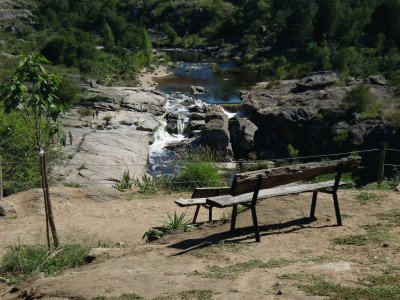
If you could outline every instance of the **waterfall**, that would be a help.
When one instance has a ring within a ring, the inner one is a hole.
[[[154,143],[149,148],[149,172],[153,175],[168,174],[172,173],[176,166],[171,164],[171,160],[174,156],[174,152],[164,149],[167,145],[180,142],[186,139],[185,133],[186,133],[189,121],[188,114],[189,116],[189,110],[182,103],[189,101],[199,106],[207,105],[202,101],[182,94],[174,95],[168,95],[167,93],[166,98],[167,100],[164,106],[166,114],[157,118],[160,124],[160,126],[154,134]],[[170,112],[178,114],[177,124],[178,134],[169,134],[166,129],[167,125],[165,115]]]

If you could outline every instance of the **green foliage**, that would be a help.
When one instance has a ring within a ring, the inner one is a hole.
[[[357,196],[356,198],[360,203],[361,205],[365,205],[369,203],[374,202],[381,201],[383,197],[378,195],[377,194],[365,191],[361,191]]]
[[[13,283],[28,276],[34,272],[42,272],[48,275],[53,275],[65,268],[71,268],[85,264],[85,260],[90,247],[84,244],[70,244],[60,248],[48,250],[47,246],[39,245],[32,246],[24,245],[19,245],[11,247],[2,259],[0,266],[0,274],[6,278],[8,278],[9,283]]]
[[[334,238],[332,241],[337,245],[344,245],[363,246],[372,243],[382,242],[391,238],[388,232],[388,228],[380,225],[367,225],[362,227],[366,230],[366,234],[352,235],[348,235],[340,237]]]
[[[253,259],[246,262],[229,265],[224,267],[216,266],[211,266],[208,272],[196,272],[192,275],[200,275],[203,277],[208,278],[225,279],[229,279],[233,280],[238,277],[242,274],[250,271],[256,268],[275,268],[287,266],[295,262],[296,261],[285,259],[271,259],[267,261],[263,261],[258,259]]]
[[[48,73],[41,64],[46,61],[40,56],[32,54],[23,57],[15,74],[3,88],[1,98],[2,102],[0,116],[0,133],[2,138],[0,150],[0,154],[8,161],[20,162],[22,163],[5,167],[5,174],[12,180],[11,184],[6,182],[5,187],[6,194],[39,186],[40,180],[40,173],[34,158],[38,159],[36,149],[43,149],[50,162],[50,168],[55,162],[58,154],[56,144],[65,144],[65,136],[57,119],[67,106],[58,99],[56,95],[59,83],[59,79],[56,75]]]
[[[105,122],[105,126],[111,125],[110,124],[111,119],[112,121],[112,116],[111,115],[107,115],[103,117],[103,119]]]
[[[60,83],[56,95],[60,102],[64,104],[72,105],[78,103],[81,99],[82,88],[80,87],[79,83],[78,83],[74,80],[66,78],[63,78]]]
[[[150,176],[144,175],[141,180],[137,179],[134,184],[138,189],[139,194],[146,196],[150,196],[155,194],[157,192],[158,186],[159,185],[156,179]]]
[[[77,110],[78,114],[82,117],[92,116],[94,111],[92,108],[88,107],[82,107]]]
[[[336,145],[340,146],[344,144],[348,139],[348,131],[342,131],[340,132],[334,137],[333,141]]]
[[[329,299],[339,299],[356,300],[360,299],[383,300],[394,300],[400,297],[400,285],[391,285],[363,287],[357,286],[347,286],[340,284],[331,283],[321,279],[317,279],[307,284],[301,285],[301,289],[305,290],[309,294],[326,297],[329,297]]]
[[[144,238],[146,242],[151,242],[159,239],[165,235],[166,233],[165,231],[152,228],[147,231],[146,231],[142,237],[143,240]]]
[[[393,126],[397,128],[400,128],[400,110],[398,109],[394,109],[386,111],[384,115],[384,119],[388,121]]]
[[[297,159],[299,156],[299,150],[295,148],[294,148],[290,143],[287,147],[288,154],[290,158]]]
[[[175,211],[173,216],[167,213],[167,217],[165,218],[163,227],[165,231],[170,232],[172,232],[176,230],[182,230],[186,231],[190,226],[190,222],[189,220],[185,220],[185,213],[181,213],[179,216]]]
[[[191,223],[189,220],[185,220],[185,214],[183,211],[179,216],[175,211],[173,215],[166,213],[167,215],[163,221],[163,225],[160,229],[156,228],[152,228],[144,233],[142,238],[146,240],[146,242],[150,242],[159,239],[165,235],[170,234],[178,230],[182,230],[185,231],[191,227]]]
[[[122,192],[124,190],[132,188],[132,187],[134,183],[133,179],[131,178],[129,170],[125,170],[121,178],[118,182],[115,183],[113,187]]]
[[[208,148],[203,148],[196,150],[182,154],[182,158],[185,162],[185,164],[178,173],[173,180],[174,183],[172,187],[176,189],[191,190],[197,187],[223,186],[225,182],[223,177],[214,164],[215,161],[222,161],[225,159],[219,154],[214,152]]]
[[[345,97],[343,100],[343,105],[346,110],[351,113],[355,112],[358,113],[362,113],[366,112],[370,108],[374,101],[373,97],[370,93],[369,88],[363,85],[358,85],[352,89],[348,92],[347,92]]]

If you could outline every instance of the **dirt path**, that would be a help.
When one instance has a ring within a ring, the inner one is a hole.
[[[181,211],[174,205],[173,200],[186,195],[161,195],[146,200],[119,193],[113,190],[59,188],[53,190],[57,225],[64,238],[72,233],[75,237],[96,236],[97,240],[125,243],[124,248],[109,250],[109,259],[101,259],[83,267],[65,271],[55,277],[39,278],[28,284],[33,298],[56,299],[91,299],[97,296],[119,296],[125,293],[135,293],[146,299],[317,299],[320,297],[307,295],[299,286],[306,277],[308,283],[314,283],[312,275],[334,284],[338,283],[353,286],[368,275],[382,274],[389,269],[391,274],[400,275],[400,260],[397,255],[400,249],[399,224],[395,223],[400,201],[399,193],[374,191],[375,200],[362,205],[356,198],[360,191],[340,191],[344,227],[335,226],[333,205],[328,195],[322,195],[317,205],[317,221],[309,223],[304,218],[308,216],[311,195],[307,194],[296,195],[262,202],[258,206],[259,219],[262,229],[261,243],[255,243],[251,230],[250,212],[246,211],[238,216],[238,232],[234,237],[228,235],[229,224],[204,225],[199,229],[169,236],[156,243],[145,245],[141,239],[144,232],[152,226],[158,226],[165,212]],[[0,255],[5,253],[5,245],[15,244],[19,239],[25,243],[34,242],[41,231],[43,218],[39,191],[32,191],[10,197],[17,207],[18,218],[12,219],[0,219],[1,234]],[[360,245],[351,245],[350,235],[366,236]],[[216,218],[226,217],[229,211],[217,211]],[[16,294],[5,294],[3,299],[15,299]],[[373,229],[386,235],[368,235]],[[199,220],[206,221],[206,214],[203,210]],[[192,216],[193,211],[189,210],[186,215]]]

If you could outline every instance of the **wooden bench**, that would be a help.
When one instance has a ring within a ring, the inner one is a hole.
[[[209,210],[209,220],[211,223],[212,217],[212,211],[213,207],[223,208],[226,207],[232,207],[231,231],[235,231],[237,210],[239,204],[251,208],[253,224],[256,241],[260,242],[259,230],[257,218],[256,207],[257,201],[274,197],[307,192],[313,192],[311,204],[310,219],[314,219],[318,192],[328,193],[332,195],[336,215],[337,225],[342,225],[338,198],[337,193],[339,186],[344,185],[340,180],[343,173],[356,171],[360,161],[358,157],[351,157],[337,160],[315,163],[309,163],[255,171],[236,174],[233,179],[231,187],[227,188],[199,188],[194,191],[191,199],[180,199],[175,201],[179,206],[184,207],[195,205],[197,206],[193,222],[196,222],[200,207],[203,206]],[[335,174],[335,179],[316,183],[303,183],[315,178],[316,176]]]

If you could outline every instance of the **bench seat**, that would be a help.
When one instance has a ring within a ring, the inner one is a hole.
[[[192,199],[181,199],[175,200],[175,202],[178,206],[183,207],[198,205],[202,205],[206,204],[206,199],[208,198],[194,198]]]
[[[258,196],[258,200],[275,197],[301,193],[305,192],[309,192],[320,191],[318,190],[329,188],[334,186],[334,180],[327,181],[318,183],[307,183],[301,184],[281,186],[276,187],[267,189],[260,190]],[[206,203],[212,206],[220,208],[229,207],[235,205],[242,204],[246,204],[252,201],[253,193],[248,193],[235,196],[230,195],[218,196],[206,198]],[[340,182],[339,185],[342,186],[346,184],[345,182]],[[190,199],[193,200],[198,200],[196,199]]]
[[[175,200],[176,204],[181,207],[186,207],[190,206],[210,204],[211,205],[219,208],[228,207],[237,204],[242,204],[246,203],[251,202],[253,193],[248,193],[236,196],[228,195],[209,197],[186,199],[181,199]],[[259,194],[258,199],[270,198],[272,197],[281,196],[306,192],[311,192],[322,189],[326,188],[333,187],[335,181],[333,180],[317,183],[290,184],[273,188],[266,189],[260,190]],[[342,186],[346,184],[345,182],[340,182],[339,185]]]

